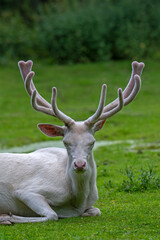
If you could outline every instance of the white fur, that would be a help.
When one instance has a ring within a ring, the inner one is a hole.
[[[61,148],[44,148],[28,154],[22,154],[0,153],[0,214],[9,214],[10,212],[14,215],[8,216],[8,215],[0,217],[1,222],[7,221],[14,222],[35,222],[51,220],[56,220],[59,218],[74,217],[82,215],[85,216],[91,216],[100,215],[100,210],[92,207],[98,197],[96,182],[96,165],[93,157],[92,148],[94,146],[90,146],[94,139],[92,134],[88,131],[83,123],[77,123],[72,130],[68,130],[64,137],[65,145],[68,141],[67,151]],[[87,164],[85,171],[76,172],[73,166],[73,162],[77,160],[81,161],[81,159],[85,160]]]

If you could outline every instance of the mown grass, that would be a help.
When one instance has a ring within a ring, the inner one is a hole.
[[[60,220],[56,222],[29,224],[23,224],[11,226],[0,226],[0,239],[18,239],[22,240],[29,239],[119,239],[131,240],[144,239],[156,240],[160,239],[160,193],[158,188],[141,189],[137,191],[123,191],[122,186],[123,182],[128,179],[125,173],[125,169],[132,169],[137,180],[141,169],[148,171],[149,166],[153,165],[154,176],[160,176],[160,153],[151,151],[149,148],[139,148],[134,151],[130,151],[127,144],[122,143],[117,145],[102,147],[95,151],[94,155],[96,160],[98,173],[97,178],[97,184],[99,192],[99,199],[95,205],[101,209],[102,216],[93,218],[73,218]],[[58,104],[61,110],[77,120],[83,120],[92,114],[95,110],[98,104],[101,85],[105,81],[108,85],[107,103],[116,97],[118,87],[125,88],[131,72],[130,62],[107,62],[107,63],[67,66],[48,66],[41,63],[35,64],[34,69],[36,71],[35,84],[40,93],[49,101],[52,85],[57,86],[58,90]],[[159,122],[160,114],[160,106],[159,81],[160,75],[158,62],[147,61],[145,70],[142,76],[142,89],[135,101],[125,108],[118,114],[109,120],[101,131],[96,134],[96,140],[123,140],[127,139],[140,140],[145,143],[150,142],[158,148],[158,143],[160,140],[160,126]],[[7,147],[39,141],[49,140],[36,129],[37,122],[47,122],[59,124],[59,121],[52,118],[36,112],[31,109],[29,98],[25,92],[21,78],[18,71],[17,65],[0,67],[0,121],[1,125],[0,134],[0,143],[2,147]]]

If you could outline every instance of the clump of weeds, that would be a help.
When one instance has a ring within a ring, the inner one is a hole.
[[[149,189],[160,189],[160,177],[156,175],[154,171],[153,170],[153,164],[151,164],[148,169],[145,169],[141,168],[139,172],[139,174],[136,174],[131,167],[127,167],[125,170],[125,175],[127,178],[128,179],[124,180],[123,181],[118,188],[119,191],[132,192],[140,191],[142,192]]]

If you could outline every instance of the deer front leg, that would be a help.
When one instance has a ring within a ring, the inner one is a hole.
[[[11,215],[4,214],[0,215],[0,225],[10,225],[16,223],[28,223],[41,222],[45,222],[49,220],[51,220],[46,217],[23,217],[10,214]]]
[[[82,215],[82,217],[96,216],[100,216],[101,215],[101,211],[97,208],[92,208],[94,207],[90,208],[86,210],[85,211]]]
[[[36,193],[28,192],[21,190],[17,190],[13,192],[15,198],[21,201],[27,205],[33,211],[38,215],[43,217],[22,217],[14,215],[5,215],[0,216],[0,221],[3,225],[3,222],[19,223],[36,222],[44,222],[50,220],[57,220],[58,218],[57,214],[54,211],[49,205],[46,200],[42,195]]]

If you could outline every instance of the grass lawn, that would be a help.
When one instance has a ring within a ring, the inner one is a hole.
[[[73,218],[60,220],[56,222],[52,222],[31,224],[22,224],[11,226],[0,226],[0,239],[12,240],[17,239],[21,240],[32,239],[38,240],[43,239],[116,239],[135,240],[139,239],[156,240],[160,239],[160,145],[160,77],[159,62],[145,61],[146,66],[142,75],[142,88],[135,101],[127,106],[119,113],[107,121],[102,130],[96,133],[96,140],[121,140],[123,142],[119,144],[98,148],[94,153],[98,171],[97,182],[99,193],[99,199],[95,205],[101,210],[102,214],[100,217],[90,218]],[[36,74],[34,81],[39,92],[49,101],[51,97],[51,90],[52,86],[56,86],[58,90],[58,105],[61,110],[76,120],[84,120],[94,113],[97,107],[102,83],[107,83],[108,87],[107,102],[108,103],[117,97],[117,88],[121,86],[123,90],[129,79],[131,72],[131,62],[127,61],[67,66],[49,66],[37,61],[33,67]],[[50,139],[37,130],[36,124],[45,122],[57,124],[62,124],[57,120],[50,117],[52,116],[46,116],[33,110],[30,105],[30,100],[24,89],[23,83],[16,63],[9,66],[0,66],[0,147],[5,148],[49,140]],[[143,145],[136,146],[131,150],[128,144],[122,140],[128,140],[126,139],[139,141]],[[147,143],[151,143],[148,147]]]

